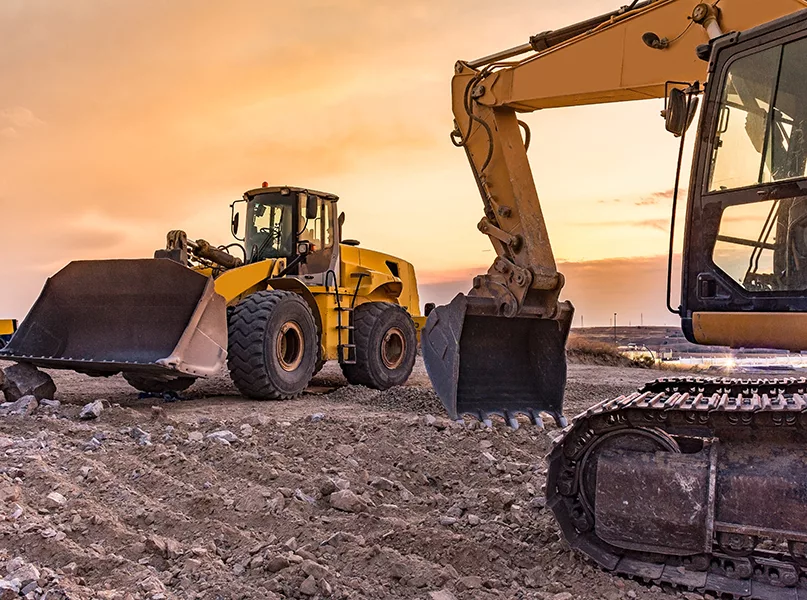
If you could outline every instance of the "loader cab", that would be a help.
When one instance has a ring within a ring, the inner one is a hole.
[[[803,11],[746,32],[725,36],[715,42],[690,184],[685,241],[681,315],[684,332],[689,340],[703,344],[807,350],[807,14]]]
[[[336,216],[336,204],[338,197],[332,194],[294,187],[263,187],[246,193],[243,199],[246,203],[244,245],[248,264],[268,259],[285,259],[289,268],[286,275],[297,277],[309,285],[324,285],[327,271],[333,270],[338,274],[338,222]],[[237,228],[237,221],[234,213],[234,233]]]

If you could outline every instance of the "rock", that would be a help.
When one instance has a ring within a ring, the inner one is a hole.
[[[333,591],[331,586],[327,580],[321,579],[318,585],[322,595],[328,597],[332,595]]]
[[[482,519],[478,516],[474,514],[467,514],[467,518],[469,525],[475,526],[480,524]]]
[[[140,589],[149,594],[154,594],[163,593],[165,589],[162,583],[157,576],[150,576],[138,582]]]
[[[304,573],[313,577],[317,579],[321,579],[325,577],[329,574],[329,569],[325,566],[311,560],[304,560],[301,566]]]
[[[20,582],[20,586],[25,586],[31,582],[36,582],[40,577],[40,572],[33,564],[25,563],[14,570],[9,572],[7,578],[9,580],[16,580]]]
[[[311,423],[315,423],[321,421],[325,418],[325,414],[323,413],[315,413],[311,415],[308,419]]]
[[[486,496],[489,503],[493,509],[509,509],[515,500],[515,495],[511,492],[509,492],[500,488],[492,488],[487,491]]]
[[[151,437],[150,433],[146,431],[139,427],[136,426],[129,429],[128,435],[133,439],[137,440],[138,444],[142,446],[146,446],[151,445]]]
[[[189,572],[194,572],[200,569],[202,562],[197,559],[188,557],[190,558],[186,558],[183,566],[183,570]]]
[[[0,414],[23,416],[30,416],[37,409],[38,405],[37,399],[32,395],[26,395],[9,404],[5,404]]]
[[[290,561],[286,558],[282,556],[276,556],[264,561],[264,569],[270,572],[276,573],[290,566]]]
[[[55,491],[48,494],[46,498],[46,504],[48,508],[53,509],[57,509],[61,508],[66,504],[67,500],[63,495]]]
[[[562,592],[555,594],[552,596],[552,600],[573,600],[574,597],[572,593],[568,592]]]
[[[203,441],[204,437],[203,433],[198,431],[193,431],[188,434],[188,441],[191,442],[199,442]]]
[[[177,558],[183,554],[180,544],[176,540],[155,535],[151,535],[146,540],[145,545],[145,549],[150,552],[161,556],[167,559],[173,559]]]
[[[20,584],[18,580],[13,580],[0,579],[0,600],[15,600],[18,596],[20,589]]]
[[[448,590],[441,590],[437,591],[433,591],[429,593],[429,600],[456,600],[456,596]]]
[[[456,524],[458,521],[458,519],[454,517],[446,516],[441,516],[439,519],[439,523],[444,526],[450,526]]]
[[[103,411],[103,405],[102,400],[96,400],[92,402],[85,405],[82,409],[79,415],[79,419],[86,420],[95,419],[99,417]]]
[[[338,444],[335,449],[337,453],[344,457],[348,457],[354,453],[354,449],[352,446],[345,444]]]
[[[459,578],[457,581],[457,588],[461,591],[472,589],[477,589],[482,587],[483,583],[481,577],[477,576],[468,576]]]
[[[242,424],[239,429],[242,436],[243,437],[250,437],[253,435],[254,431],[252,426],[248,424]]]
[[[299,591],[303,594],[309,596],[314,596],[318,594],[319,590],[316,580],[313,576],[308,576],[303,582],[300,586]]]
[[[229,444],[234,443],[239,441],[239,438],[229,430],[221,430],[210,433],[206,437],[206,438],[214,441],[225,442]]]
[[[388,491],[391,491],[395,489],[395,483],[388,479],[381,477],[375,477],[370,483],[370,485],[376,488]]]
[[[54,398],[56,387],[51,377],[33,366],[25,363],[19,363],[5,369],[2,390],[8,402],[14,402],[25,396],[30,395],[34,396],[37,400]]]
[[[437,418],[430,414],[427,414],[423,416],[423,423],[428,426],[434,426],[437,422]]]
[[[368,507],[364,500],[351,491],[349,490],[340,490],[333,493],[329,496],[330,505],[335,508],[347,512],[356,513],[365,511]]]
[[[47,399],[42,399],[39,403],[41,407],[55,410],[60,408],[61,403],[57,400]]]
[[[297,550],[298,546],[297,540],[294,536],[285,541],[282,545],[282,546],[288,550],[293,552]]]
[[[304,493],[301,489],[297,488],[294,493],[294,497],[297,499],[309,504],[313,504],[316,502],[315,498]]]

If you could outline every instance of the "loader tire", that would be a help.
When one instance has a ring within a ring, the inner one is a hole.
[[[356,364],[341,364],[344,375],[351,384],[358,384],[381,390],[405,383],[412,372],[417,352],[417,338],[415,326],[409,314],[399,305],[383,302],[373,302],[360,305],[354,312],[354,342],[356,346]]]
[[[228,367],[234,384],[244,396],[261,400],[288,399],[299,395],[308,385],[312,376],[317,358],[317,347],[319,343],[316,324],[310,308],[303,298],[293,292],[274,290],[267,290],[254,293],[243,300],[231,312],[228,323]]]
[[[180,377],[164,380],[151,378],[133,373],[123,373],[124,378],[130,386],[142,392],[154,394],[171,393],[169,392],[177,393],[187,390],[196,381],[195,377]]]

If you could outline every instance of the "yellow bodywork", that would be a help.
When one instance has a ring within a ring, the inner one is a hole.
[[[793,351],[800,351],[807,348],[807,314],[802,313],[746,312],[695,312],[692,317],[693,331],[696,340],[699,344],[727,346],[734,348],[756,348],[787,349]]]
[[[338,325],[348,325],[348,312],[340,311],[339,307],[357,307],[367,302],[388,302],[400,305],[407,310],[414,322],[418,336],[427,319],[421,315],[415,270],[412,264],[399,258],[380,252],[340,243],[339,249],[340,255],[339,267],[341,284],[338,289],[338,299],[333,286],[309,286],[296,277],[278,277],[285,267],[286,259],[268,259],[218,273],[209,268],[197,270],[215,279],[215,291],[225,299],[228,306],[234,305],[247,296],[260,290],[277,289],[292,291],[301,295],[309,304],[321,333],[322,356],[325,361],[338,359],[338,346],[347,342],[347,331],[340,332]]]
[[[16,330],[16,320],[10,319],[0,319],[0,336],[9,336],[13,334]]]

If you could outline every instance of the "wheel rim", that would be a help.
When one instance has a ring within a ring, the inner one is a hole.
[[[406,353],[406,341],[402,330],[397,327],[392,327],[385,334],[382,342],[381,353],[382,360],[385,366],[389,369],[395,369],[402,364]]]
[[[276,356],[282,369],[288,372],[293,371],[299,367],[302,361],[304,354],[304,338],[300,325],[293,321],[290,321],[283,324],[278,334],[276,342]]]

